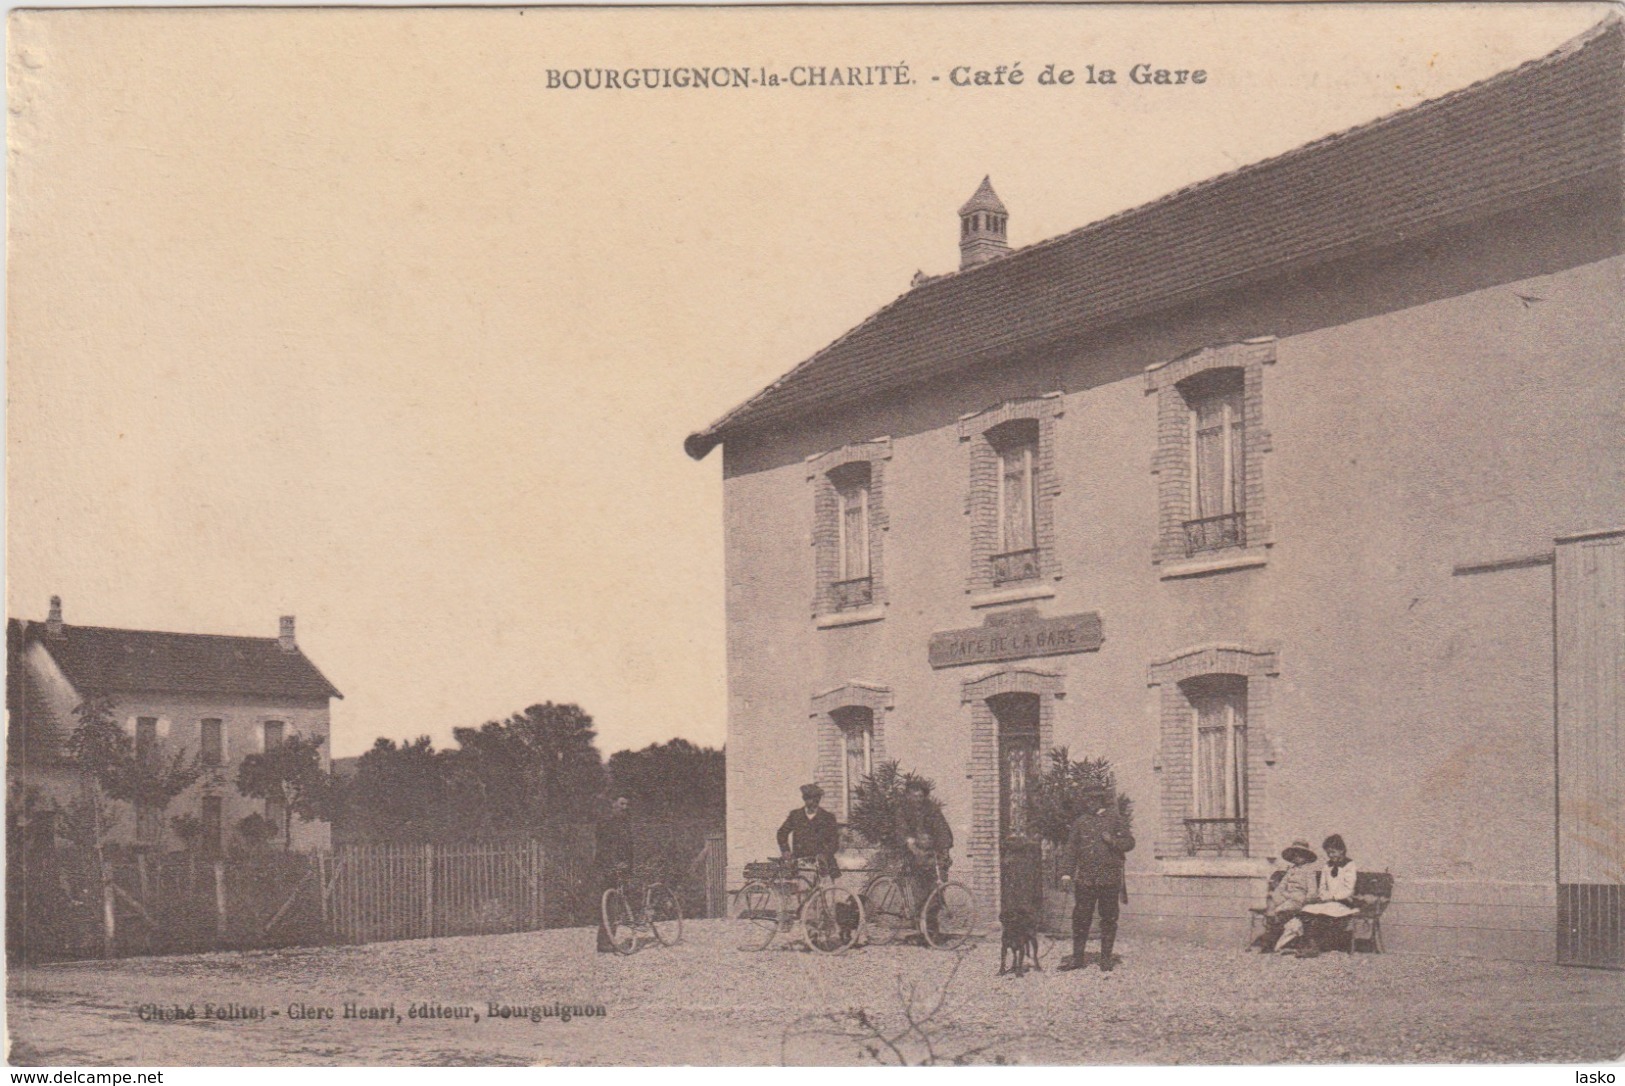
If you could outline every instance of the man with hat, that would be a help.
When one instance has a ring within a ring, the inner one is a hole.
[[[1135,841],[1119,813],[1108,788],[1096,781],[1084,786],[1082,812],[1072,824],[1062,862],[1062,888],[1070,886],[1074,894],[1072,956],[1058,964],[1061,972],[1083,967],[1087,940],[1097,906],[1100,914],[1101,946],[1099,965],[1102,972],[1111,972],[1115,964],[1112,954],[1119,915],[1120,894],[1124,886],[1124,855],[1135,847]]]
[[[817,861],[819,872],[833,879],[839,875],[835,855],[839,847],[839,832],[834,814],[821,808],[822,788],[814,782],[800,787],[803,806],[792,810],[778,829],[777,840],[781,854],[786,860],[799,859],[812,859]]]
[[[936,886],[939,868],[945,871],[952,863],[953,834],[938,804],[930,797],[930,784],[916,776],[906,783],[903,797],[894,814],[894,835],[903,845],[903,874],[913,889],[915,908],[924,908]],[[926,911],[925,919],[928,930],[934,938],[938,928],[939,916],[936,907]]]
[[[1316,873],[1312,865],[1319,859],[1305,839],[1298,839],[1282,850],[1281,858],[1291,865],[1268,895],[1265,912],[1266,928],[1260,942],[1262,951],[1281,950],[1297,939],[1302,930],[1302,923],[1298,916],[1302,909],[1313,900],[1316,886]]]

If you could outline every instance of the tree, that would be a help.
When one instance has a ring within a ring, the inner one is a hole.
[[[338,789],[342,794],[335,804],[335,825],[342,821],[347,832],[362,840],[420,843],[457,836],[458,822],[450,796],[451,769],[447,752],[436,752],[429,736],[420,736],[415,740],[398,742],[381,737],[357,761],[355,774]]]
[[[110,814],[99,800],[104,793],[108,799],[131,803],[137,809],[159,820],[172,801],[200,778],[202,770],[198,756],[179,746],[166,760],[161,750],[138,751],[135,741],[117,722],[112,700],[102,695],[92,695],[73,710],[78,724],[68,741],[67,750],[85,777],[84,799],[89,807],[96,848],[104,841]]]
[[[1058,747],[1048,751],[1049,765],[1031,784],[1030,797],[1034,825],[1046,840],[1059,844],[1067,842],[1072,824],[1083,811],[1083,795],[1089,787],[1103,788],[1115,797],[1119,812],[1126,826],[1132,826],[1133,805],[1128,796],[1118,793],[1114,768],[1106,758],[1071,760],[1067,747]]]
[[[459,746],[450,759],[452,798],[474,827],[486,833],[533,832],[548,824],[593,821],[595,802],[604,785],[604,773],[591,716],[576,705],[547,702],[531,706],[501,722],[489,722],[479,728],[458,728],[453,731]]]
[[[281,806],[285,849],[291,849],[291,825],[295,813],[305,822],[323,818],[332,790],[328,775],[321,767],[320,749],[324,740],[320,736],[307,738],[295,733],[267,751],[246,756],[239,766],[236,784],[238,791],[246,796],[276,802]]]
[[[608,766],[611,793],[632,796],[639,812],[668,817],[685,815],[721,819],[725,813],[726,768],[724,751],[696,745],[681,737],[662,744],[657,743],[636,751],[620,751],[609,757]]]

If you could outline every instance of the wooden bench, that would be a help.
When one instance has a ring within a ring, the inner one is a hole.
[[[1394,876],[1388,872],[1370,872],[1362,871],[1357,873],[1354,902],[1359,911],[1345,918],[1343,924],[1349,940],[1348,949],[1351,954],[1360,942],[1369,942],[1372,952],[1382,953],[1381,919],[1392,898]]]

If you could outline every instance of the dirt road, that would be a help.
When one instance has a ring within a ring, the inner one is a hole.
[[[1122,941],[1117,971],[1057,974],[1051,948],[1042,974],[998,978],[996,941],[957,956],[913,947],[866,948],[834,959],[794,950],[738,951],[723,922],[689,923],[683,944],[623,958],[594,954],[591,929],[312,949],[54,965],[15,970],[8,979],[11,1062],[20,1065],[426,1065],[842,1063],[953,1058],[1027,1063],[1564,1062],[1618,1058],[1625,1049],[1625,974],[1541,965],[1401,955],[1280,959],[1148,939]]]

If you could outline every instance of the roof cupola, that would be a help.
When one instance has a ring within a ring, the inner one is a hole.
[[[984,178],[974,194],[958,211],[961,222],[960,244],[961,256],[961,270],[995,259],[1009,252],[1006,228],[1008,212],[992,188],[989,176]]]

